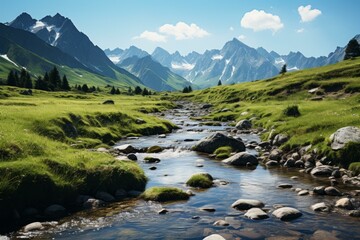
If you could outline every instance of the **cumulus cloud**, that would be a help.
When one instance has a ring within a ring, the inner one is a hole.
[[[303,28],[301,28],[295,31],[298,33],[303,33],[305,29]]]
[[[278,31],[279,30],[284,27],[284,25],[281,21],[280,17],[279,16],[268,13],[262,10],[257,10],[255,9],[251,11],[244,14],[243,18],[241,20],[241,26],[245,28],[253,29],[255,31],[270,30],[274,32]]]
[[[156,32],[146,31],[148,30],[146,30],[138,36],[134,37],[134,39],[146,39],[155,42],[166,42],[166,36],[160,34]]]
[[[239,35],[238,38],[239,40],[243,40],[247,37],[244,35]]]
[[[308,22],[312,21],[317,17],[323,13],[318,9],[311,9],[312,6],[310,5],[306,5],[308,6],[301,6],[298,8],[298,12],[301,18],[301,21],[304,22]]]
[[[205,30],[193,23],[189,25],[183,22],[179,22],[175,25],[170,24],[166,24],[160,27],[159,30],[160,33],[172,36],[174,36],[176,40],[192,39],[197,38],[201,38],[209,35],[209,33]]]

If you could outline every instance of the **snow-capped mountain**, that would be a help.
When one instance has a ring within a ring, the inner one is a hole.
[[[112,50],[108,49],[105,49],[104,51],[105,53],[111,61],[115,64],[121,63],[124,60],[131,57],[135,56],[139,58],[142,58],[149,55],[146,51],[140,49],[134,46],[131,46],[127,49],[123,50],[119,48],[116,48]]]

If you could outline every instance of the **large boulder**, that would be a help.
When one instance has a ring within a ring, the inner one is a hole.
[[[241,130],[245,129],[249,129],[253,126],[252,125],[251,121],[250,121],[246,119],[242,120],[241,120],[236,124],[235,128]]]
[[[344,148],[345,144],[349,142],[360,142],[360,128],[352,126],[348,126],[339,129],[334,133],[330,136],[331,146],[332,149],[334,150],[338,150]]]
[[[234,152],[240,152],[245,151],[245,146],[243,142],[239,140],[232,137],[226,136],[225,134],[221,133],[215,133],[201,140],[198,144],[193,147],[193,150],[210,154],[214,152],[217,148],[225,146],[230,146]]]
[[[237,166],[245,166],[249,164],[252,165],[257,165],[258,163],[258,159],[254,156],[246,152],[240,152],[228,158],[223,160],[222,162],[226,164]]]
[[[295,219],[301,216],[302,214],[300,211],[294,208],[288,207],[283,207],[275,210],[272,214],[276,217],[283,221],[286,221]]]
[[[327,177],[331,176],[333,171],[334,171],[334,168],[332,166],[326,165],[321,165],[316,167],[311,170],[311,175],[316,176],[320,176]]]
[[[255,220],[259,220],[269,218],[269,217],[262,209],[258,208],[253,208],[249,209],[245,214],[245,217]]]
[[[123,144],[125,145],[116,146],[115,149],[120,152],[127,154],[133,153],[137,152],[137,149],[132,146],[133,145],[127,144]]]
[[[231,206],[236,209],[239,210],[247,210],[253,208],[260,208],[264,207],[264,203],[258,200],[246,199],[238,199],[238,200],[234,202]]]

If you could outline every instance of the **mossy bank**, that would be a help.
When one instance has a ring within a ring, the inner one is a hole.
[[[25,208],[36,208],[41,211],[51,204],[59,204],[70,207],[74,202],[78,194],[94,195],[97,191],[105,191],[113,195],[117,189],[132,190],[143,190],[147,180],[141,168],[135,162],[115,160],[112,155],[89,150],[89,148],[107,147],[114,144],[118,140],[127,136],[156,134],[170,132],[175,126],[169,122],[157,118],[145,113],[158,112],[174,106],[168,101],[161,101],[155,96],[148,97],[119,95],[67,93],[63,92],[53,93],[38,91],[34,91],[32,96],[24,96],[19,94],[20,89],[12,87],[0,87],[0,175],[0,220],[9,223],[21,217]],[[110,97],[116,104],[101,104]]]

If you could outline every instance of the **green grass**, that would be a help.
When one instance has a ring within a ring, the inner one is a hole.
[[[360,127],[360,58],[323,67],[288,73],[269,79],[232,85],[215,87],[186,94],[173,94],[167,98],[178,99],[185,99],[214,104],[214,111],[203,118],[207,120],[234,121],[256,117],[252,122],[255,127],[263,127],[267,129],[275,129],[275,133],[284,133],[291,137],[281,148],[288,149],[313,143],[312,149],[317,148],[321,154],[331,154],[328,140],[331,134],[341,127],[350,126]],[[286,115],[282,112],[289,106],[296,105],[301,115],[295,117]],[[323,100],[313,102],[312,98],[322,96]],[[313,95],[307,91],[314,88],[319,88]],[[267,140],[269,132],[262,135],[263,140]],[[227,112],[220,112],[225,108],[232,110]],[[247,115],[240,114],[248,111]]]
[[[82,94],[59,92],[52,93],[35,90],[32,96],[23,96],[18,93],[20,89],[12,87],[0,87],[0,152],[0,210],[4,218],[14,209],[20,211],[26,207],[37,207],[42,208],[51,203],[68,204],[78,193],[94,195],[96,191],[101,190],[114,194],[117,188],[143,190],[147,181],[144,173],[138,165],[130,161],[117,161],[109,154],[90,151],[86,148],[101,147],[111,145],[116,141],[127,135],[143,135],[165,133],[170,131],[174,126],[170,123],[139,111],[142,109],[148,112],[161,111],[172,106],[170,102],[162,101],[155,97],[129,96],[118,95],[114,96],[95,94]],[[102,105],[103,101],[110,98],[115,101],[115,105]],[[137,118],[145,119],[145,123],[139,124],[135,123]]]
[[[231,151],[232,153],[232,148],[229,146],[225,146],[221,147],[215,150],[214,153],[215,154],[217,159],[224,159],[230,157]]]
[[[140,196],[145,200],[150,201],[166,202],[171,201],[185,200],[189,199],[189,195],[187,193],[180,189],[175,187],[153,187],[148,189]]]
[[[190,179],[185,183],[189,186],[197,188],[209,188],[213,185],[212,178],[210,177],[206,174],[202,173],[198,173],[191,176]]]

